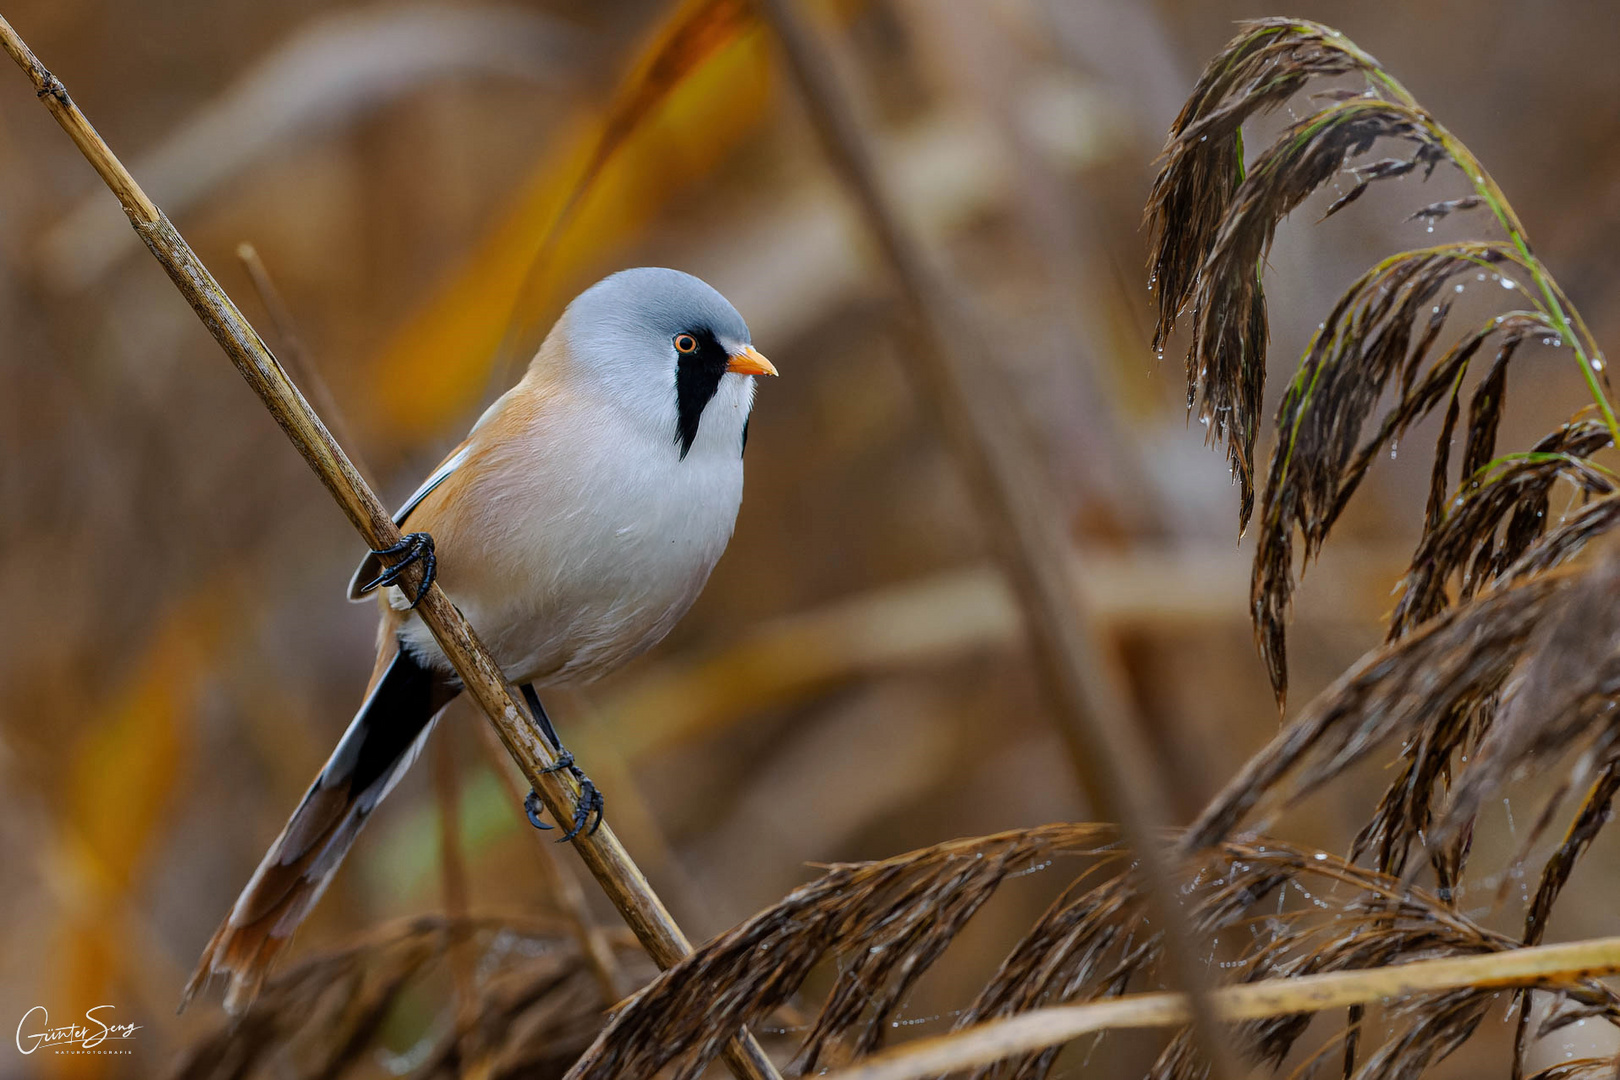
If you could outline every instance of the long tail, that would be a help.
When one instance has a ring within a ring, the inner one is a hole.
[[[224,1005],[232,1014],[245,1010],[255,998],[271,964],[326,889],[372,810],[381,802],[418,755],[439,713],[460,689],[445,677],[418,664],[404,649],[397,649],[380,671],[351,725],[207,946],[185,990],[182,1006],[216,973],[230,977]]]

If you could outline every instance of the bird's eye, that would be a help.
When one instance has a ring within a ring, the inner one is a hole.
[[[696,352],[698,348],[698,342],[693,335],[686,333],[676,334],[673,343],[679,353],[688,354]]]

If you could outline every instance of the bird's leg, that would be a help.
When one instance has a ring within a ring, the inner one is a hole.
[[[398,562],[384,568],[377,577],[360,588],[359,592],[363,595],[377,588],[394,584],[407,567],[419,561],[423,562],[423,574],[421,582],[410,602],[412,608],[417,606],[435,579],[436,573],[436,558],[433,538],[426,532],[413,532],[402,537],[399,542],[385,549],[374,549],[371,553],[381,559],[397,555],[402,556]]]
[[[589,825],[587,835],[594,834],[603,820],[605,799],[590,779],[575,763],[574,757],[563,745],[532,684],[522,684],[521,691],[533,714],[538,727],[557,753],[557,761],[543,771],[552,772],[567,770],[579,784],[581,791],[570,828],[557,842],[563,842],[574,839]],[[532,789],[524,801],[525,812],[531,824],[540,829],[548,830],[554,828],[541,820],[542,804],[537,792]]]
[[[532,683],[524,683],[521,688],[522,695],[531,709],[538,727],[559,755],[563,752],[561,741]]]

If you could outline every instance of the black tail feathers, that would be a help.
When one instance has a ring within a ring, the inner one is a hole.
[[[321,896],[372,810],[390,791],[418,755],[439,712],[458,694],[460,684],[423,666],[401,648],[376,683],[327,762],[204,951],[184,994],[187,1001],[214,973],[230,976],[225,1007],[237,1013],[250,1004],[274,959]]]

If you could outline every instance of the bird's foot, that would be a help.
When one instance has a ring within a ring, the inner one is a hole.
[[[573,840],[583,832],[593,836],[603,821],[605,800],[600,791],[583,771],[577,766],[571,753],[564,750],[556,762],[542,771],[549,773],[567,770],[580,785],[580,796],[575,806],[570,828],[558,839],[559,843]],[[536,791],[532,789],[524,801],[525,812],[531,824],[539,829],[550,830],[555,827],[544,822],[541,817],[544,807]]]
[[[565,842],[576,838],[589,825],[588,835],[593,835],[603,822],[604,798],[594,784],[577,765],[573,756],[562,744],[532,683],[524,683],[520,689],[533,714],[535,722],[558,755],[553,764],[544,768],[542,772],[551,773],[567,770],[580,785],[580,796],[575,806],[570,828],[557,842]],[[543,822],[540,817],[544,809],[537,792],[531,789],[524,803],[525,812],[531,824],[538,828],[548,830],[554,827]]]
[[[569,830],[558,838],[558,842],[566,842],[575,838],[584,830],[586,835],[594,835],[601,825],[604,815],[605,799],[591,780],[575,766],[569,766],[569,771],[580,784],[581,790]]]
[[[419,561],[423,564],[422,580],[410,602],[410,607],[415,608],[419,604],[436,577],[436,555],[432,536],[425,532],[413,532],[402,537],[400,541],[388,548],[372,550],[372,554],[380,558],[402,556],[399,561],[384,568],[377,577],[363,586],[359,591],[362,595],[379,588],[394,584],[408,567]]]

